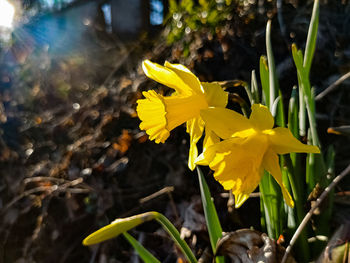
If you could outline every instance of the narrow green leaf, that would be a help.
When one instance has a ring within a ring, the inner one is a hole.
[[[266,225],[269,237],[276,239],[278,239],[279,235],[283,232],[281,216],[280,211],[281,213],[282,207],[282,195],[278,184],[269,173],[265,171],[263,176],[260,182],[259,187],[263,201],[265,214]]]
[[[216,210],[214,203],[211,197],[211,194],[202,172],[199,167],[197,167],[197,171],[199,180],[202,203],[208,229],[210,241],[212,248],[214,254],[215,254],[217,241],[222,237],[222,230],[221,226]],[[221,263],[225,262],[223,257],[217,257],[216,260],[217,263]]]
[[[181,238],[179,233],[175,227],[165,216],[160,213],[154,212],[158,214],[157,215],[156,219],[163,227],[165,229],[175,242],[182,251],[189,261],[191,263],[197,263],[197,261],[191,250],[185,241]]]
[[[327,151],[326,159],[326,163],[327,171],[328,175],[330,175],[330,178],[326,178],[328,179],[328,185],[332,181],[335,174],[335,169],[334,171],[335,163],[335,150],[333,145],[330,145]]]
[[[260,103],[260,97],[259,93],[257,80],[255,70],[252,70],[251,79],[251,91],[253,99],[252,104],[256,103]]]
[[[249,101],[251,105],[254,103],[254,100],[252,95],[251,88],[250,88],[248,83],[246,82],[242,82],[243,87],[244,87],[248,97]]]
[[[292,161],[288,155],[283,155],[283,162],[282,166],[287,173],[288,178],[290,183],[290,186],[295,204],[294,210],[288,209],[288,227],[290,232],[295,232],[305,215],[304,207],[305,203],[304,197],[304,188],[302,182],[302,178],[300,178],[301,172],[296,173],[296,171],[300,171],[300,167],[293,167]],[[310,254],[308,241],[307,240],[307,230],[305,229],[301,234],[297,241],[296,246],[299,252],[300,252],[298,256],[301,262],[307,262]],[[300,158],[300,154],[294,154],[298,162]],[[301,166],[299,161],[297,165]]]
[[[271,41],[271,21],[270,19],[267,23],[266,32],[266,44],[267,58],[269,73],[269,93],[270,97],[269,101],[270,103],[269,108],[271,112],[272,103],[275,101],[278,93],[277,90],[277,77],[274,59]]]
[[[260,76],[262,88],[262,97],[265,104],[269,109],[270,106],[270,101],[269,82],[269,72],[267,63],[267,59],[265,56],[261,56],[260,59]]]
[[[298,101],[297,88],[295,85],[292,90],[291,97],[289,101],[288,114],[288,127],[294,136],[294,137],[299,138],[298,127]]]
[[[312,62],[315,49],[316,45],[318,27],[319,15],[319,0],[315,0],[314,2],[311,20],[310,22],[306,44],[304,61],[303,65],[305,69],[307,74],[309,74]]]
[[[134,238],[129,234],[126,232],[124,232],[123,235],[125,238],[133,247],[142,260],[146,263],[162,263],[155,257],[144,247]]]
[[[326,160],[326,167],[327,171],[326,184],[329,185],[332,181],[334,179],[335,173],[335,156],[336,154],[333,145],[330,145],[327,151]],[[328,207],[329,207],[326,212],[329,215],[327,215],[330,219],[333,208],[334,194],[334,189],[332,189],[332,190],[329,194],[328,203]]]
[[[304,74],[303,61],[303,56],[300,50],[298,50],[296,45],[294,43],[292,46],[292,53],[293,59],[297,69],[298,80],[299,88],[299,134],[301,137],[306,136],[306,108],[304,92],[303,84]]]

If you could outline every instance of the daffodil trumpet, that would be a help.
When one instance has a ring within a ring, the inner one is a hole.
[[[235,196],[235,207],[238,208],[243,204],[258,185],[263,175],[264,170],[268,171],[274,178],[280,186],[285,201],[290,207],[294,207],[294,202],[288,191],[282,181],[282,175],[278,155],[293,152],[320,153],[318,146],[306,145],[297,140],[292,134],[289,129],[280,127],[274,128],[274,119],[267,107],[260,104],[254,104],[249,119],[238,113],[228,109],[222,108],[210,108],[201,110],[200,114],[209,129],[213,131],[223,140],[208,147],[194,162],[199,165],[208,165],[214,172],[215,179],[221,183],[226,190],[231,190]]]
[[[200,111],[212,107],[224,107],[227,105],[228,95],[217,82],[210,83],[200,82],[198,78],[187,68],[180,64],[172,64],[166,61],[163,67],[146,59],[141,65],[146,76],[162,84],[167,86],[175,91],[171,96],[164,96],[152,90],[143,92],[144,99],[138,100],[136,110],[141,121],[140,125],[140,129],[145,130],[148,135],[150,140],[154,140],[157,143],[164,143],[169,136],[171,131],[182,124],[186,123],[187,127],[186,131],[190,136],[190,144],[188,166],[192,170],[196,167],[194,162],[198,155],[197,143],[202,136],[205,128],[205,124],[200,115]],[[207,148],[212,143],[218,141],[217,136],[210,130],[206,130],[206,134],[203,148]]]

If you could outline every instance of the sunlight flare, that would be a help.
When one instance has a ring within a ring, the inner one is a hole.
[[[13,25],[13,20],[15,12],[15,9],[13,5],[6,0],[0,0],[0,27],[11,28]]]

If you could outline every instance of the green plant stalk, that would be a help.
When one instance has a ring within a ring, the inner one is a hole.
[[[294,209],[296,216],[296,225],[293,230],[293,233],[302,221],[305,215],[304,207],[304,201],[302,197],[302,190],[298,185],[297,181],[295,179],[297,176],[294,171],[292,162],[289,155],[285,155],[284,158],[285,163],[284,166],[287,167],[288,172],[288,176],[294,199],[295,205]],[[298,255],[303,262],[307,262],[310,256],[309,245],[307,239],[307,231],[308,230],[304,229],[301,234],[297,241],[298,252],[299,251]]]
[[[332,145],[328,148],[326,158],[326,165],[327,173],[326,184],[328,185],[331,183],[335,176],[335,161],[334,163],[335,157],[335,150],[333,146]],[[334,190],[332,190],[329,195],[329,208],[326,212],[328,217],[331,217],[332,210],[333,210]]]
[[[204,212],[207,226],[211,245],[213,253],[216,254],[216,246],[217,242],[222,236],[222,230],[220,222],[216,211],[215,206],[210,193],[209,189],[202,172],[197,165],[197,171],[200,187],[201,196],[203,207]],[[225,263],[224,257],[220,256],[221,257],[216,257],[216,263]]]
[[[146,263],[162,263],[155,257],[145,248],[134,238],[129,234],[126,232],[124,232],[123,235],[126,240],[131,244],[142,260]]]
[[[304,61],[303,65],[306,71],[307,75],[309,75],[310,70],[316,45],[318,27],[319,15],[319,0],[314,0],[314,2],[312,14],[310,22],[310,26],[309,26],[307,38],[305,52]]]
[[[197,260],[193,254],[191,250],[185,241],[181,238],[179,233],[172,223],[163,215],[162,214],[157,212],[152,212],[157,214],[155,219],[159,222],[172,238],[182,251],[189,261],[189,262],[193,263],[197,263]]]
[[[305,98],[306,107],[309,119],[313,145],[320,147],[319,141],[316,128],[315,112],[314,101],[314,97],[311,91],[311,87],[309,79],[309,74],[316,46],[319,16],[319,0],[315,0],[314,2],[312,14],[310,22],[307,38],[304,58],[303,62],[303,66],[299,70],[300,74],[300,78],[302,85],[302,91]]]
[[[264,213],[263,217],[262,217],[264,225],[262,224],[265,228],[267,232],[269,237],[274,238],[275,234],[275,232],[273,226],[274,226],[271,221],[272,220],[270,216],[272,214],[271,207],[272,206],[267,206],[268,202],[269,185],[269,181],[267,177],[269,174],[266,172],[264,172],[264,175],[262,179],[259,184],[259,188],[261,195],[261,209]]]
[[[294,190],[292,189],[294,195],[297,195],[297,200],[295,201],[300,203],[298,205],[302,207],[305,202],[304,192],[303,188],[305,177],[302,176],[303,174],[301,167],[301,154],[295,153],[290,153],[286,158],[286,162],[287,166],[292,173],[291,174],[292,178],[289,179],[294,186]],[[292,92],[289,104],[288,117],[288,127],[292,133],[295,138],[299,139],[298,116],[298,105],[297,88],[298,87],[294,86]],[[302,212],[301,216],[305,216]]]
[[[252,91],[251,93],[250,88],[247,82],[243,82],[242,84],[245,89],[246,92],[248,96],[248,98],[251,104],[253,104],[254,99],[253,98]]]
[[[252,99],[251,104],[258,103],[260,103],[258,87],[258,85],[256,77],[255,70],[252,70],[251,79],[251,92],[253,97],[253,101]]]
[[[280,90],[281,89],[278,89],[279,97],[280,98],[278,102],[277,109],[277,114],[275,120],[276,118],[276,124],[281,127],[285,127],[286,125],[284,112],[284,108],[283,103],[282,94]]]
[[[287,167],[288,172],[288,176],[294,199],[295,203],[294,212],[294,219],[296,224],[289,229],[294,233],[297,227],[301,222],[305,215],[304,206],[305,202],[304,191],[303,174],[301,170],[301,154],[296,153],[292,153],[284,156],[285,164],[282,166]],[[288,127],[296,138],[299,138],[298,117],[298,105],[297,101],[299,97],[297,95],[297,87],[294,86],[292,91],[291,98],[289,103],[288,118]],[[296,249],[301,252],[297,254],[298,258],[301,262],[308,262],[310,255],[310,247],[307,240],[308,236],[307,229],[304,229],[296,242]],[[303,109],[305,114],[305,107],[304,109]],[[305,120],[303,122],[305,125]]]
[[[265,216],[268,233],[271,238],[277,239],[283,230],[283,222],[282,218],[285,218],[283,206],[282,195],[279,186],[269,173],[265,173],[260,183],[263,197]],[[271,20],[268,20],[266,28],[266,42],[267,62],[266,66],[266,59],[262,56],[260,60],[260,73],[262,82],[264,97],[269,103],[267,105],[272,113],[276,103],[276,97],[277,91],[280,96],[280,91],[278,88],[277,77],[271,41]],[[283,106],[280,100],[277,105],[276,124],[277,124],[283,127],[284,125]]]
[[[297,88],[295,85],[292,90],[291,97],[289,101],[288,114],[288,127],[289,129],[292,133],[294,137],[299,138],[298,129],[298,113],[297,109],[298,105],[297,100]]]
[[[270,105],[269,109],[271,110],[274,100],[275,102],[276,96],[276,81],[275,66],[272,48],[271,41],[271,21],[270,19],[267,23],[266,32],[266,43],[267,57],[269,73],[269,95],[270,95],[269,99]]]
[[[279,187],[277,183],[274,179],[269,173],[265,171],[259,185],[260,191],[263,199],[264,209],[265,214],[266,226],[269,237],[277,240],[280,234],[283,232],[282,221],[280,220],[281,216],[280,212],[283,212],[281,198],[281,193]]]
[[[309,77],[305,75],[301,78],[302,82],[302,85],[307,112],[309,120],[310,130],[311,130],[312,144],[318,146],[320,149],[321,147],[318,136],[316,125],[315,111],[314,100],[313,92],[311,90],[310,85]],[[311,91],[307,92],[306,93],[306,89]]]
[[[262,187],[263,186],[259,185],[259,190],[261,194],[260,203],[260,211],[261,215],[260,220],[262,231],[266,233],[266,232],[269,233],[267,229],[267,225],[266,220],[267,222],[266,215],[268,212],[264,211],[267,209],[264,204],[264,200],[263,199],[264,197],[262,193]]]
[[[260,59],[259,67],[261,83],[262,87],[262,101],[264,101],[266,106],[270,109],[270,104],[269,77],[269,71],[267,63],[267,59],[265,56],[261,56]]]
[[[306,108],[304,99],[304,95],[303,88],[300,86],[302,85],[299,77],[298,76],[299,88],[299,135],[302,137],[306,136]]]

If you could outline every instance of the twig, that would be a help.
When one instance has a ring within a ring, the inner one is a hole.
[[[51,177],[47,176],[37,176],[33,177],[29,177],[24,179],[23,182],[25,184],[27,184],[33,182],[50,181],[51,181],[59,183],[63,183],[67,181],[66,180],[62,178]]]
[[[20,200],[25,197],[39,192],[46,192],[49,194],[51,194],[55,192],[60,192],[68,190],[70,186],[71,187],[80,184],[83,182],[83,177],[82,179],[81,177],[74,180],[61,185],[45,186],[41,186],[30,189],[17,196],[10,201],[1,211],[0,213],[4,213],[6,211],[13,205]]]
[[[350,173],[350,165],[348,165],[346,169],[342,171],[343,172],[336,177],[335,177],[332,182],[322,193],[315,203],[311,208],[302,221],[298,227],[291,240],[290,243],[286,249],[285,253],[281,262],[281,263],[285,263],[290,253],[292,248],[300,234],[307,224],[314,212],[320,205],[321,203],[326,197],[329,193],[337,184],[340,181],[348,174]]]
[[[350,72],[348,72],[333,83],[327,88],[315,97],[316,102],[317,101],[320,100],[324,97],[329,93],[332,91],[339,85],[343,82],[350,77]]]
[[[150,195],[140,199],[139,202],[141,204],[142,204],[151,200],[164,194],[174,191],[174,187],[172,186],[168,186],[170,187],[165,187],[158,191]]]

